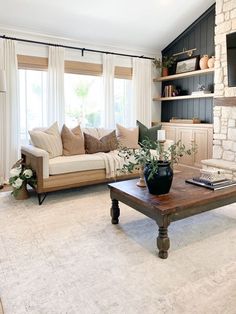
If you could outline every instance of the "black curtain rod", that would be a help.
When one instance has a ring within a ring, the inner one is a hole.
[[[59,47],[71,49],[80,50],[83,56],[85,51],[97,53],[108,54],[122,56],[129,57],[146,59],[153,60],[154,58],[142,56],[132,55],[119,53],[106,51],[90,49],[86,48],[77,47],[50,43],[38,41],[24,39],[20,38],[16,38],[3,35],[0,35],[0,38],[13,40],[15,41],[31,43],[49,46]]]

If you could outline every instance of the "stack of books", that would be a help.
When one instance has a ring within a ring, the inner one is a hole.
[[[236,181],[228,179],[221,179],[213,181],[211,181],[204,179],[200,177],[194,177],[191,179],[187,179],[186,182],[189,183],[207,188],[213,190],[218,190],[233,186],[235,186],[236,185]]]
[[[175,91],[175,86],[173,85],[168,85],[164,87],[164,90],[163,97],[172,97],[173,95],[174,89]]]

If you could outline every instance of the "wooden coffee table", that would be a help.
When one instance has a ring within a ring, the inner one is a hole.
[[[118,224],[120,214],[119,201],[146,215],[146,216],[155,220],[159,228],[159,233],[157,239],[157,246],[159,250],[159,257],[164,259],[168,257],[168,250],[170,246],[170,240],[168,236],[168,227],[170,223],[197,214],[236,202],[236,187],[230,187],[220,190],[215,191],[185,183],[185,179],[193,177],[196,173],[189,171],[184,171],[174,175],[173,183],[169,193],[161,196],[156,196],[149,193],[147,188],[136,187],[137,179],[117,182],[109,184],[110,192],[110,196],[112,201],[111,214],[112,219],[111,220],[112,224]]]

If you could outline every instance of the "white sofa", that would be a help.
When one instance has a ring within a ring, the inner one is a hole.
[[[138,176],[138,173],[130,174],[114,175],[114,169],[108,173],[108,169],[111,165],[111,161],[115,161],[112,166],[115,168],[119,168],[119,162],[118,151],[114,151],[107,153],[84,154],[80,155],[64,156],[60,156],[49,159],[49,153],[46,151],[29,144],[21,147],[21,156],[25,164],[30,165],[35,170],[37,178],[37,185],[35,189],[38,195],[39,203],[42,203],[46,193],[53,191],[82,186],[114,181],[115,180],[121,180]],[[82,130],[96,138],[100,138],[109,133],[110,133],[110,130],[99,128],[90,128]]]
[[[34,187],[38,195],[39,203],[40,205],[42,203],[47,193],[53,191],[89,185],[126,179],[134,177],[138,177],[138,172],[123,174],[115,170],[122,168],[124,160],[118,156],[118,151],[113,151],[106,153],[84,154],[80,155],[64,156],[62,155],[57,157],[51,158],[46,150],[41,149],[29,144],[21,147],[21,156],[25,164],[31,166],[33,170],[35,170],[37,178],[37,185]],[[99,139],[112,131],[110,130],[99,128],[85,128],[83,131]],[[173,143],[173,141],[167,140],[165,146],[167,147]]]

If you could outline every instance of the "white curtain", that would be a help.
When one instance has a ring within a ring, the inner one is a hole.
[[[48,110],[47,114],[48,122],[48,126],[57,121],[59,126],[63,125],[65,117],[65,110],[64,87],[64,61],[65,55],[64,48],[58,47],[49,47],[48,76],[48,102],[47,106]]]
[[[114,63],[114,56],[109,54],[104,54],[103,57],[103,81],[104,103],[104,115],[103,113],[104,119],[103,125],[105,128],[109,128],[111,129],[115,127],[115,118],[114,97],[114,74],[115,70]]]
[[[131,115],[133,119],[132,124],[135,124],[137,119],[138,120],[148,127],[152,126],[151,125],[151,107],[152,99],[151,94],[152,78],[151,71],[152,67],[151,60],[147,59],[138,58],[134,58],[133,61],[133,79],[132,77],[133,95],[132,102],[133,114]]]
[[[6,93],[0,93],[0,177],[3,177],[5,180],[9,178],[9,172],[14,163],[19,159],[20,151],[19,153],[20,134],[19,121],[20,123],[19,107],[19,103],[18,76],[17,57],[16,53],[15,42],[10,40],[5,40],[0,40],[0,68],[4,69],[6,73]]]

